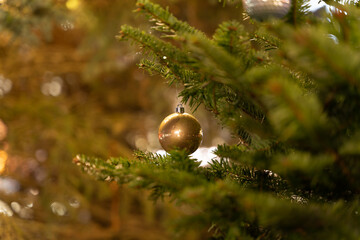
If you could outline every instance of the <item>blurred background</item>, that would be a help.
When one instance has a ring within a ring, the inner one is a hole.
[[[165,200],[155,204],[147,198],[149,193],[111,183],[97,181],[90,176],[81,172],[71,161],[78,153],[105,158],[112,156],[123,156],[131,159],[133,150],[137,149],[155,152],[160,150],[157,134],[158,127],[163,118],[172,113],[179,100],[175,95],[181,91],[181,86],[170,86],[159,76],[150,76],[137,68],[141,55],[139,47],[132,45],[128,42],[118,42],[114,39],[122,24],[129,24],[151,32],[148,22],[142,15],[133,13],[136,0],[0,0],[0,230],[0,239],[10,240],[25,239],[173,239],[168,230],[175,219],[186,213],[185,209]],[[217,0],[163,0],[155,2],[168,7],[174,15],[196,27],[211,36],[218,24],[224,20],[235,19],[240,20],[242,16],[241,10],[235,3],[224,6]],[[231,135],[219,126],[214,117],[200,107],[195,113],[204,130],[204,141],[195,156],[207,161],[212,147],[225,142],[232,143]],[[203,232],[188,232],[185,239],[199,239],[207,234]]]

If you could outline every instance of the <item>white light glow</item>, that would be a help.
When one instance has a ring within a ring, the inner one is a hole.
[[[213,153],[216,148],[217,147],[210,147],[208,148],[200,148],[198,149],[192,154],[190,156],[197,159],[202,162],[201,163],[200,166],[204,166],[208,165],[209,161],[210,163],[212,159],[218,159],[218,157]],[[166,155],[167,153],[163,150],[159,150],[155,153],[162,155]]]

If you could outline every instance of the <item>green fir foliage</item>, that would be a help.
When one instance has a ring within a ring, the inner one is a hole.
[[[174,152],[165,156],[149,153],[135,152],[136,159],[113,158],[106,161],[79,155],[75,160],[84,170],[100,179],[152,190],[154,199],[169,197],[178,203],[189,208],[186,216],[176,222],[179,233],[189,228],[206,228],[214,239],[360,239],[360,206],[359,202],[360,186],[360,110],[360,55],[358,49],[360,42],[358,27],[360,23],[360,11],[355,4],[340,5],[323,19],[316,19],[309,11],[305,1],[295,1],[285,21],[273,20],[261,23],[247,19],[231,20],[221,23],[212,38],[176,18],[167,10],[146,0],[139,0],[138,11],[147,15],[154,24],[154,33],[148,33],[129,26],[123,26],[117,39],[124,40],[131,39],[143,49],[144,57],[139,66],[152,74],[159,74],[170,82],[185,86],[179,96],[195,108],[201,103],[218,118],[224,127],[229,128],[240,143],[234,146],[220,145],[215,152],[219,156],[206,167],[201,167],[198,161],[181,152]]]

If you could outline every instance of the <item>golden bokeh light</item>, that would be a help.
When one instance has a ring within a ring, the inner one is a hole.
[[[0,150],[0,174],[4,172],[6,164],[6,162],[8,158],[8,154],[4,151]]]
[[[0,121],[0,141],[4,140],[6,138],[7,134],[7,127],[3,121],[1,119]]]
[[[78,0],[68,0],[66,3],[66,7],[71,10],[75,10],[80,7],[80,1]]]

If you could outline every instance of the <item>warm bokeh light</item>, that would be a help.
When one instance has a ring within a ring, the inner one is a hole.
[[[80,4],[80,1],[78,0],[68,0],[66,3],[66,7],[71,10],[77,10],[75,9],[79,8]]]
[[[7,134],[7,127],[3,121],[1,119],[0,121],[0,141],[4,140],[6,138]]]
[[[0,151],[0,174],[4,172],[6,164],[7,158],[8,158],[8,154],[4,151]]]

